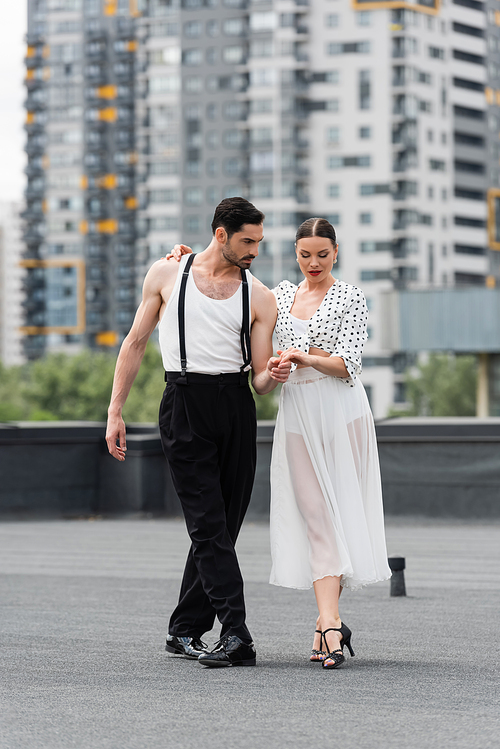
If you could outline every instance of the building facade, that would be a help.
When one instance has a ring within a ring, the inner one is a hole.
[[[383,0],[141,0],[31,0],[27,63],[29,184],[26,233],[29,291],[26,349],[31,357],[57,346],[118,344],[128,330],[146,269],[180,239],[198,250],[207,245],[214,206],[224,197],[243,194],[266,213],[265,238],[253,272],[270,287],[285,278],[299,281],[294,251],[294,230],[306,217],[325,216],[337,227],[340,246],[338,276],[364,289],[370,310],[369,338],[365,352],[363,377],[377,418],[405,399],[404,372],[415,356],[383,348],[381,294],[391,289],[494,284],[499,275],[496,217],[500,212],[499,182],[500,28],[496,2],[472,0]]]
[[[9,366],[22,364],[24,359],[20,329],[23,323],[23,280],[24,272],[20,265],[23,248],[21,236],[21,220],[20,216],[21,206],[18,202],[0,201],[0,362],[5,366]]]

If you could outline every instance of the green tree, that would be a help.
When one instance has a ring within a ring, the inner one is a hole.
[[[407,399],[411,404],[411,408],[404,412],[392,410],[390,415],[397,416],[474,416],[476,412],[477,360],[475,356],[467,355],[431,354],[426,362],[418,364],[416,374],[408,371],[405,376]]]
[[[34,421],[49,420],[55,421],[62,420],[105,421],[111,393],[116,357],[110,354],[85,350],[76,355],[50,354],[41,359],[23,366],[6,368],[0,364],[0,421],[30,420]],[[157,422],[160,403],[165,384],[161,355],[153,343],[149,341],[140,369],[123,410],[125,422]],[[278,392],[274,391],[264,396],[254,394],[258,419],[275,419],[278,405]]]
[[[256,405],[257,420],[274,420],[276,417],[278,409],[280,384],[276,389],[265,395],[259,395],[252,389],[252,393],[254,397]]]
[[[16,421],[20,420],[27,419],[29,415],[29,407],[24,398],[22,392],[22,384],[23,380],[26,376],[26,369],[20,366],[6,367],[0,361],[0,422]]]

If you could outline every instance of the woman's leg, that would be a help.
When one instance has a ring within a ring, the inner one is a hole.
[[[340,628],[341,624],[341,619],[339,613],[339,599],[342,589],[340,582],[340,577],[328,576],[313,582],[314,588],[319,614],[317,622],[317,629],[324,631],[330,628]],[[337,632],[328,632],[324,639],[326,639],[326,652],[331,652],[339,648],[341,638],[341,634]]]

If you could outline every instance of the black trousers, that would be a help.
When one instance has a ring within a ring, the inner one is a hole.
[[[189,385],[167,382],[160,409],[160,430],[163,450],[169,464],[173,482],[181,503],[191,543],[182,581],[178,605],[172,614],[169,625],[169,633],[178,636],[201,636],[212,628],[216,615],[222,624],[221,635],[235,634],[248,643],[252,640],[245,623],[245,608],[242,578],[235,550],[235,543],[250,500],[256,466],[256,427],[255,404],[248,385],[240,385],[238,377],[233,377],[234,382],[210,379],[188,374]]]

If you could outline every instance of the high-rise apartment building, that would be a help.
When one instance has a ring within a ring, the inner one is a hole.
[[[116,345],[130,327],[135,308],[135,174],[137,159],[135,148],[135,60],[137,49],[134,3],[103,0],[28,0],[28,45],[26,58],[28,183],[26,191],[25,229],[27,281],[25,347],[28,358],[34,358],[47,350],[74,350],[81,346]]]
[[[499,202],[500,17],[493,0],[382,0],[143,0],[139,2],[108,0],[30,0],[28,99],[29,206],[27,236],[30,280],[31,356],[47,346],[119,342],[128,328],[144,274],[150,263],[180,239],[198,249],[206,246],[213,209],[222,197],[240,194],[250,199],[266,213],[265,239],[253,272],[269,285],[299,276],[294,253],[294,229],[308,216],[326,216],[337,227],[340,245],[338,276],[363,288],[370,308],[370,335],[365,352],[363,378],[378,418],[404,398],[403,372],[412,359],[382,347],[381,295],[388,289],[494,283],[500,277],[496,218]],[[53,326],[51,316],[71,314],[75,328]]]

